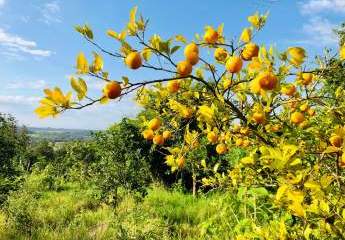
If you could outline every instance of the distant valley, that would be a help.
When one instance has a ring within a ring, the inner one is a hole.
[[[33,140],[33,141],[46,140],[54,142],[64,142],[74,140],[86,140],[90,138],[92,134],[93,133],[98,131],[93,130],[73,129],[51,128],[50,128],[49,128],[28,127],[28,134]]]

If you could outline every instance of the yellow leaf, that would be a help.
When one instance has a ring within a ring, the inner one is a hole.
[[[185,131],[184,139],[185,141],[189,146],[193,148],[197,146],[198,146],[198,132],[194,131],[190,132],[189,129],[189,125],[188,125]]]
[[[214,109],[213,109],[210,107],[206,105],[201,105],[203,106],[199,106],[199,109],[198,114],[199,114],[207,121],[211,121],[213,119],[214,115]]]
[[[89,71],[88,63],[83,52],[80,52],[80,53],[77,58],[77,67],[78,73],[83,74],[88,73]]]
[[[281,219],[279,225],[279,238],[280,240],[284,240],[288,239],[286,237],[288,233],[286,228],[285,223],[283,219]]]
[[[185,44],[187,43],[187,42],[186,38],[182,35],[176,35],[175,38],[176,41],[181,42]]]
[[[43,105],[47,105],[54,106],[55,105],[53,101],[52,100],[47,98],[44,98],[40,100],[40,104]]]
[[[96,73],[100,71],[102,71],[103,67],[103,61],[102,57],[98,54],[94,52],[94,59],[92,67],[93,72],[92,70],[92,72]]]
[[[255,161],[253,156],[248,156],[246,157],[245,157],[241,159],[241,163],[248,165],[252,165],[256,162]]]
[[[87,86],[85,81],[84,80],[80,78],[77,81],[75,78],[71,77],[71,84],[72,88],[76,91],[78,95],[78,99],[81,100],[86,96],[87,90]]]
[[[333,146],[328,146],[323,152],[322,154],[333,153],[339,152],[342,151],[338,148]]]
[[[293,215],[304,218],[306,214],[304,209],[301,203],[295,202],[293,202],[293,203],[289,205],[289,209],[291,210]]]
[[[56,107],[47,105],[43,105],[39,106],[39,107],[35,109],[35,113],[37,114],[39,118],[45,118],[50,116],[54,116],[58,114]]]
[[[141,53],[143,57],[145,60],[146,61],[148,61],[150,58],[152,54],[152,52],[150,48],[144,48]]]
[[[118,33],[113,30],[109,29],[107,32],[107,35],[116,39],[118,39]]]
[[[132,22],[135,22],[136,20],[136,15],[138,7],[136,6],[134,7],[130,10],[130,20],[128,21]]]
[[[309,225],[305,228],[304,233],[304,237],[308,240],[310,239],[310,234],[311,234],[313,230],[311,229]]]
[[[304,199],[304,193],[301,191],[287,191],[287,197],[290,201],[300,203],[302,203]]]
[[[320,185],[321,183],[322,188],[326,188],[331,184],[334,179],[335,178],[331,175],[328,175],[326,174],[322,176],[320,180]]]
[[[297,175],[291,174],[293,173],[288,173],[286,177],[287,178],[289,183],[291,184],[295,184],[293,185],[300,183],[302,181],[304,174],[303,176],[303,172],[299,171],[295,174]]]
[[[207,167],[206,161],[207,160],[203,159],[201,161],[201,166],[206,169]]]
[[[165,162],[168,166],[173,167],[177,165],[175,159],[174,155],[168,155],[165,157],[166,161]]]
[[[217,29],[218,35],[221,36],[223,35],[224,23],[223,23],[219,25]]]
[[[261,28],[260,27],[260,17],[258,12],[257,12],[253,15],[248,17],[248,22],[250,22],[254,28],[255,27],[257,29]]]
[[[125,28],[118,36],[118,40],[122,41],[126,38],[127,34],[127,30]]]
[[[288,185],[284,184],[282,185],[278,188],[278,189],[275,197],[277,201],[281,201],[280,200],[283,196],[288,188]]]
[[[250,42],[252,37],[252,33],[250,29],[249,28],[245,28],[242,33],[240,37],[240,39],[241,41],[246,43]]]
[[[339,52],[340,58],[340,60],[344,60],[345,58],[345,45],[344,45],[340,48]]]
[[[108,98],[105,96],[103,96],[100,100],[100,104],[107,104],[109,102],[109,98]]]
[[[328,204],[328,203],[323,200],[321,200],[319,204],[320,208],[320,210],[324,213],[329,214],[330,210],[330,208]]]
[[[51,99],[54,103],[63,105],[65,102],[65,98],[60,88],[56,87],[52,92],[51,97]]]
[[[290,164],[290,166],[296,166],[301,164],[302,162],[303,161],[299,158],[297,158],[293,160]]]
[[[321,186],[316,182],[311,180],[308,180],[308,181],[304,183],[304,187],[309,189],[314,192],[319,192],[321,190]]]

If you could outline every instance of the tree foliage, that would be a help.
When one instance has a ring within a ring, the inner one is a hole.
[[[147,38],[148,21],[141,16],[137,18],[137,7],[130,12],[130,20],[120,33],[110,30],[106,33],[119,44],[119,51],[107,50],[97,43],[91,28],[86,25],[75,28],[99,52],[93,54],[93,62],[89,61],[83,53],[78,54],[76,74],[70,81],[77,98],[70,92],[64,94],[58,87],[45,90],[45,96],[36,112],[41,117],[54,116],[66,110],[83,108],[98,103],[104,104],[136,90],[137,100],[150,114],[138,117],[142,123],[143,136],[158,151],[167,151],[166,162],[173,172],[188,169],[192,174],[194,185],[199,183],[206,187],[216,188],[224,186],[235,193],[260,188],[270,193],[270,201],[276,211],[271,220],[280,228],[279,239],[298,239],[303,237],[307,239],[344,238],[345,220],[344,176],[345,160],[344,142],[345,130],[344,122],[345,112],[345,87],[343,83],[344,73],[345,46],[341,45],[338,53],[327,52],[312,63],[307,60],[307,52],[301,47],[293,46],[281,52],[271,46],[258,46],[253,39],[265,25],[268,16],[257,13],[248,17],[248,27],[244,28],[239,38],[227,38],[223,33],[223,23],[216,27],[206,26],[202,38],[198,33],[193,40],[188,40],[180,34],[164,39],[156,34]],[[123,61],[131,70],[149,69],[166,75],[162,79],[133,80],[125,76],[115,82],[106,70],[101,53]],[[259,238],[267,239],[278,234],[269,226],[257,226],[252,221],[246,225],[250,230],[238,235],[237,239]],[[104,81],[105,87],[99,97],[88,96],[87,85],[83,79],[87,76]],[[236,159],[226,155],[230,150],[239,148],[246,152],[246,156]],[[113,149],[115,154],[127,159],[120,149]],[[103,137],[104,147],[114,140]],[[121,163],[122,168],[126,170],[126,163]],[[114,169],[113,174],[122,174]],[[132,150],[139,151],[136,158],[140,158],[140,150]]]

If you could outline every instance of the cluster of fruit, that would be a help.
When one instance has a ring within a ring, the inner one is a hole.
[[[157,118],[153,118],[155,119],[150,120],[148,124],[148,129],[144,130],[142,133],[143,137],[147,140],[152,140],[154,144],[159,145],[164,145],[165,141],[171,138],[171,132],[167,130],[163,131],[161,134],[159,133],[158,132],[161,126],[161,121]]]

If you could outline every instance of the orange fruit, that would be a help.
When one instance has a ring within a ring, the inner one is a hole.
[[[228,55],[228,52],[223,48],[217,48],[214,52],[214,57],[217,61],[224,62],[226,59]]]
[[[218,32],[214,30],[214,29],[210,27],[211,28],[208,28],[204,35],[204,41],[209,44],[215,44],[218,40],[219,36]]]
[[[296,112],[292,113],[290,118],[291,122],[295,124],[299,124],[303,122],[304,120],[304,115],[300,112]]]
[[[154,144],[159,145],[163,145],[164,143],[164,139],[162,135],[156,135],[155,137],[154,135],[153,142]]]
[[[207,138],[209,142],[214,144],[217,143],[218,139],[218,137],[216,133],[212,131],[213,132],[210,132],[207,134]]]
[[[184,50],[184,54],[186,58],[191,52],[197,52],[195,53],[199,54],[199,50],[198,46],[194,43],[191,43],[187,45],[186,46]]]
[[[257,57],[259,52],[259,48],[256,44],[252,43],[249,43],[245,45],[241,54],[243,60],[248,61],[252,60],[253,57]]]
[[[177,72],[178,72],[180,76],[184,77],[190,75],[192,72],[192,65],[187,61],[182,61],[177,64]]]
[[[157,118],[155,118],[151,120],[148,124],[149,129],[156,130],[160,127],[161,123],[161,121]]]
[[[153,130],[149,129],[145,130],[142,132],[142,134],[144,138],[144,139],[148,140],[152,140],[154,136],[154,134]]]
[[[168,82],[167,87],[168,91],[171,93],[176,93],[180,88],[180,82],[177,80],[172,80]]]
[[[301,76],[301,83],[306,86],[307,85],[308,85],[312,82],[313,78],[313,74],[311,73],[302,73]]]
[[[131,52],[126,56],[125,61],[126,65],[131,69],[137,69],[141,67],[142,65],[142,60],[141,56],[139,52]]]
[[[178,158],[176,162],[178,166],[179,169],[180,167],[180,169],[184,167],[185,165],[185,158],[182,156]]]
[[[184,54],[186,58],[187,61],[192,65],[194,65],[198,63],[199,59],[199,51],[198,47],[195,43],[191,43],[186,46],[184,50]]]
[[[228,150],[226,145],[222,143],[221,143],[217,145],[216,148],[216,152],[219,154],[225,154],[227,151]]]
[[[341,147],[342,143],[343,143],[343,139],[338,135],[334,135],[330,137],[329,140],[332,146],[337,147]]]
[[[289,84],[291,85],[284,86],[282,87],[281,92],[286,95],[289,96],[293,96],[295,94],[296,90],[296,89],[295,85]]]
[[[114,99],[120,96],[122,90],[120,84],[115,81],[110,81],[112,82],[107,83],[103,89],[104,94],[107,98],[112,99]]]
[[[258,124],[263,124],[265,121],[265,114],[260,112],[255,112],[254,114],[253,112],[252,119]]]
[[[226,65],[226,69],[231,73],[237,73],[241,71],[243,64],[243,62],[241,58],[237,56],[232,56],[227,60]]]
[[[257,79],[261,88],[264,90],[271,90],[275,88],[277,84],[277,78],[273,73],[269,72],[263,72],[258,75]]]
[[[195,52],[193,52],[189,54],[187,58],[186,56],[186,61],[188,61],[192,66],[197,64],[199,60],[199,54]]]
[[[162,135],[163,135],[164,140],[170,139],[172,134],[171,133],[171,132],[167,130],[165,131],[164,131]]]

